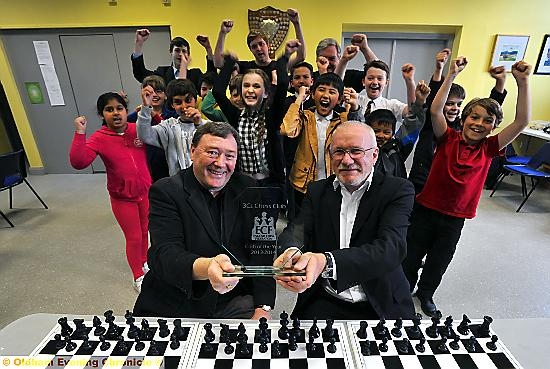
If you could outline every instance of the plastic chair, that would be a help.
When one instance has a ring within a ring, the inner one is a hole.
[[[541,179],[546,179],[550,178],[550,172],[539,170],[539,167],[543,164],[550,164],[550,143],[546,143],[538,150],[536,154],[531,157],[527,164],[519,165],[506,164],[503,166],[505,170],[512,174],[517,174],[521,175],[522,194],[525,198],[515,212],[519,212],[522,207],[534,191]],[[506,176],[505,174],[497,183],[489,197],[492,197],[499,185]],[[527,192],[526,178],[530,178],[531,182],[531,189]]]
[[[0,191],[9,190],[10,209],[13,209],[13,199],[12,188],[23,183],[27,185],[40,202],[41,202],[45,209],[48,209],[48,207],[31,185],[26,179],[27,175],[27,171],[25,161],[25,155],[24,150],[20,150],[11,153],[0,155]],[[0,209],[0,214],[8,223],[12,228],[14,225]]]

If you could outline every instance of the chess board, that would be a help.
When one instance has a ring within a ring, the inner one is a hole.
[[[243,323],[248,337],[248,355],[243,355],[240,351],[241,346],[237,341],[238,327],[239,323],[229,324],[229,340],[234,349],[233,353],[227,355],[225,351],[226,344],[219,341],[221,329],[220,324],[213,324],[212,331],[215,337],[211,350],[205,350],[204,329],[204,324],[200,324],[195,350],[198,355],[188,364],[196,369],[231,368],[245,369],[256,368],[286,369],[290,368],[343,369],[353,367],[353,363],[347,337],[345,324],[337,322],[333,324],[336,352],[332,353],[326,349],[330,343],[325,334],[325,321],[319,321],[318,326],[321,335],[313,341],[316,349],[310,350],[309,331],[313,323],[310,321],[301,323],[300,332],[296,341],[297,349],[290,350],[288,339],[280,339],[278,332],[281,326],[277,321],[269,321],[267,351],[260,353],[259,332],[260,332],[258,322],[249,321]],[[279,341],[279,354],[273,353],[273,344],[275,340]],[[292,320],[288,328],[292,329]]]
[[[403,321],[402,329],[395,330],[395,320],[388,320],[385,325],[388,329],[385,335],[387,339],[387,351],[381,350],[382,338],[376,327],[379,321],[367,321],[366,338],[359,338],[357,334],[360,328],[360,321],[347,322],[348,331],[351,349],[357,367],[368,368],[401,368],[406,369],[419,368],[438,368],[451,369],[468,368],[491,369],[497,368],[502,369],[523,368],[500,340],[495,342],[493,347],[491,338],[496,335],[490,327],[489,334],[481,333],[480,327],[483,320],[471,320],[468,332],[464,335],[457,329],[461,320],[452,322],[452,332],[456,332],[458,338],[451,348],[452,338],[443,339],[443,336],[448,336],[449,328],[442,323],[437,324],[437,338],[431,338],[425,330],[435,325],[432,320],[421,320],[419,328],[425,340],[423,353],[418,348],[420,341],[416,335],[411,333],[413,325],[412,321]],[[408,353],[403,353],[404,345],[408,345]]]
[[[159,324],[155,318],[150,320],[148,330],[150,337],[143,337],[141,347],[137,345],[136,340],[128,337],[129,325],[117,317],[114,323],[118,326],[119,337],[115,339],[107,338],[103,340],[108,343],[103,346],[98,336],[94,334],[95,328],[92,321],[84,321],[89,336],[88,345],[84,345],[84,341],[73,336],[75,332],[75,322],[69,320],[67,323],[73,330],[69,336],[75,347],[68,348],[66,343],[63,347],[59,347],[59,335],[63,332],[61,327],[58,323],[30,355],[33,359],[33,365],[36,369],[45,368],[51,369],[58,368],[83,369],[99,368],[120,369],[136,368],[151,369],[161,368],[170,369],[187,368],[189,358],[192,353],[190,349],[193,345],[198,327],[198,323],[181,322],[181,326],[184,333],[182,338],[178,340],[180,346],[176,348],[171,347],[170,335],[166,336],[160,333]],[[174,328],[173,322],[167,322],[168,329],[171,333]],[[141,326],[142,318],[136,318],[135,325]],[[66,335],[61,337],[61,341],[66,342]],[[102,321],[102,327],[107,328],[107,324]]]

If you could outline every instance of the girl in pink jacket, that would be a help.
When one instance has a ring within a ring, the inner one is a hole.
[[[147,165],[145,145],[137,137],[135,124],[127,122],[127,105],[125,101],[118,93],[108,92],[99,96],[97,103],[97,111],[103,120],[103,126],[86,140],[86,119],[83,115],[78,117],[73,121],[76,129],[69,155],[71,164],[76,169],[83,169],[89,166],[99,154],[106,168],[107,178],[107,188],[110,196],[112,211],[124,234],[126,241],[126,253],[128,262],[134,277],[134,287],[139,293],[144,274],[148,269],[147,265],[148,233],[148,212],[149,208],[148,191],[151,184],[151,178]]]

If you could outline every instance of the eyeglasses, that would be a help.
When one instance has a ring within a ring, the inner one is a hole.
[[[341,149],[343,148],[336,149],[330,153],[330,155],[332,159],[341,160],[345,157],[346,154],[349,154],[352,159],[360,159],[364,157],[368,151],[374,149],[375,147],[365,149],[361,148]]]

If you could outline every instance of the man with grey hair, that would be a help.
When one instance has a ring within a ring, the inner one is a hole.
[[[270,319],[269,312],[275,303],[275,282],[270,278],[248,278],[224,277],[222,272],[233,272],[237,263],[249,265],[269,265],[273,261],[270,255],[253,255],[251,250],[245,250],[249,225],[238,200],[246,189],[256,185],[256,181],[248,176],[234,172],[237,160],[238,134],[228,123],[210,122],[197,128],[192,141],[191,152],[192,166],[170,177],[159,180],[151,187],[149,195],[150,202],[149,227],[151,246],[148,253],[149,272],[145,276],[141,291],[134,308],[134,313],[139,316],[154,316],[171,317],[257,319],[264,317]]]
[[[337,72],[337,66],[339,65],[341,57],[341,49],[337,40],[333,38],[324,38],[318,44],[316,50],[316,59],[318,71],[313,74],[314,81],[319,75],[329,72]],[[356,52],[359,51],[364,55],[366,62],[378,59],[368,44],[366,35],[362,34],[356,34],[352,36],[351,44]],[[346,70],[343,80],[345,87],[352,87],[356,92],[360,92],[363,88],[362,82],[363,72],[362,70]]]
[[[414,189],[411,183],[404,179],[374,173],[374,165],[378,157],[378,150],[375,135],[371,127],[356,121],[350,121],[342,124],[335,130],[330,148],[331,166],[335,174],[324,180],[314,182],[309,186],[298,221],[285,229],[280,239],[284,247],[304,244],[300,251],[291,246],[278,257],[273,265],[305,271],[306,277],[277,277],[277,283],[289,290],[300,294],[292,314],[302,319],[344,319],[413,318],[414,310],[407,280],[400,265],[406,254],[406,234],[414,199]]]

